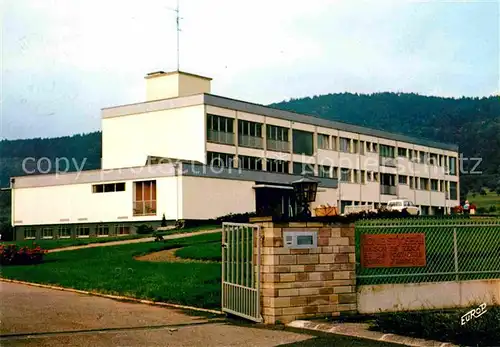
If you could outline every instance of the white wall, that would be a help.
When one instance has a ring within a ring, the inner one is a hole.
[[[183,207],[182,219],[205,219],[214,218],[226,215],[230,213],[240,213],[255,212],[255,192],[252,187],[256,184],[252,181],[239,181],[235,180],[195,177],[182,177]]]
[[[385,312],[394,312],[408,310],[443,309],[446,308],[469,307],[483,303],[487,303],[487,306],[496,305],[500,302],[500,280],[496,279],[488,280],[455,281],[445,282],[410,283],[398,284],[366,285],[357,286],[357,301],[359,313],[366,314]]]
[[[161,219],[164,212],[167,219],[175,219],[177,214],[176,197],[176,177],[154,178],[157,182],[157,216],[147,216],[133,217],[133,181],[126,181],[125,192],[92,193],[92,184],[88,183],[30,188],[19,188],[14,190],[13,209],[13,221],[16,226],[31,225],[75,223],[91,223],[104,222],[135,221]]]
[[[147,155],[200,161],[205,162],[205,139],[206,138],[204,108],[203,104],[187,107],[102,119],[102,169],[108,169],[141,166],[146,165]]]

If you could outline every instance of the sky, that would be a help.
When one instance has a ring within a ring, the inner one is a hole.
[[[347,0],[180,0],[180,70],[212,77],[212,94],[263,104],[302,97],[332,93],[410,92],[449,97],[495,95],[500,91],[499,14],[500,0],[479,1]],[[145,101],[145,75],[151,71],[176,71],[176,0],[0,0],[1,49],[0,70],[0,139],[64,136],[100,130],[101,108]]]

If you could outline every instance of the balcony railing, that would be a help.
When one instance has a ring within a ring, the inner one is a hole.
[[[379,159],[379,164],[382,166],[392,167],[396,167],[396,158],[390,157],[386,157],[380,156]]]
[[[390,195],[397,195],[396,188],[396,186],[382,185],[380,185],[380,192],[381,194]]]
[[[246,147],[261,149],[263,148],[263,139],[260,137],[244,135],[239,134],[238,138],[238,142],[239,146]]]
[[[284,152],[289,152],[290,150],[289,143],[285,141],[282,141],[267,139],[267,150],[270,150]]]
[[[208,130],[207,136],[207,140],[208,142],[212,142],[224,144],[234,145],[234,133],[225,132],[221,132],[212,130]]]

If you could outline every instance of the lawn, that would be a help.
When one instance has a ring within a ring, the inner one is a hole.
[[[496,192],[485,189],[486,193],[487,194],[483,196],[478,193],[475,194],[469,193],[467,197],[467,200],[478,208],[482,208],[486,209],[489,214],[500,214],[500,196]],[[496,212],[488,212],[488,211],[491,206],[496,206]]]
[[[205,308],[220,308],[221,282],[221,266],[217,263],[169,263],[136,261],[133,257],[164,249],[186,247],[195,245],[211,247],[221,240],[221,233],[209,234],[171,240],[160,243],[150,242],[117,246],[99,247],[63,252],[47,253],[44,264],[29,266],[6,266],[2,268],[2,277],[32,282],[55,285],[110,294],[121,295],[187,305]]]
[[[136,234],[134,235],[128,235],[111,237],[89,238],[63,239],[27,240],[10,242],[5,242],[5,244],[15,244],[19,246],[30,246],[35,243],[44,249],[50,250],[51,249],[85,245],[95,243],[102,243],[135,239],[144,238],[154,236],[151,234]],[[195,232],[205,230],[212,230],[221,227],[217,225],[209,225],[207,226],[201,226],[189,228],[168,230],[157,233],[163,236],[177,234]]]
[[[189,259],[204,260],[216,261],[220,262],[222,260],[221,251],[221,244],[220,239],[218,241],[213,243],[207,244],[198,244],[182,248],[176,251],[175,254],[177,257]]]

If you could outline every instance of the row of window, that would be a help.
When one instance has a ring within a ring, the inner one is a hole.
[[[367,141],[361,141],[344,137],[333,136],[319,133],[317,137],[317,145],[318,149],[330,150],[363,155],[367,152],[379,152],[380,156],[388,158],[405,157],[415,162],[437,166],[449,167],[451,175],[456,175],[457,158],[452,157],[448,158],[444,155],[437,154],[400,147],[389,146]],[[234,145],[234,119],[226,117],[207,114],[207,141]],[[262,131],[262,124],[250,121],[238,120],[238,142],[240,146],[256,148],[263,148]],[[271,125],[266,125],[267,150],[289,152],[289,128]],[[314,152],[314,134],[310,132],[292,129],[292,145],[293,153],[312,156]]]
[[[289,162],[280,160],[245,156],[240,155],[238,158],[238,167],[243,169],[252,170],[263,170],[263,161],[266,160],[266,167],[269,172],[289,173]],[[328,166],[318,165],[318,177],[327,177],[338,178],[340,177],[341,181],[352,181],[357,182],[357,180],[350,179],[346,177],[352,177],[349,171],[359,171],[361,176],[363,177],[363,170],[353,170],[346,168],[342,168],[341,170],[346,172],[345,174],[339,173],[338,168]],[[217,167],[237,167],[234,163],[234,155],[225,153],[213,152],[207,152],[207,164]],[[306,174],[315,175],[314,168],[314,164],[310,164],[294,162],[292,164],[292,174]],[[399,175],[400,184],[408,184],[408,176],[403,175]],[[372,180],[377,181],[375,177],[377,173],[373,172]]]
[[[70,238],[72,235],[72,228],[69,226],[59,226],[55,228],[49,227],[44,227],[40,229],[40,237],[44,239],[63,238]],[[85,238],[90,236],[90,226],[75,226],[75,237]],[[114,235],[130,235],[130,227],[125,225],[114,225]],[[99,237],[109,236],[110,229],[108,225],[98,225],[96,228],[96,235]],[[24,228],[24,239],[37,239],[37,230],[34,228]]]
[[[93,193],[97,193],[116,192],[120,192],[125,191],[125,184],[124,182],[120,182],[118,183],[98,184],[92,186],[92,189]]]

